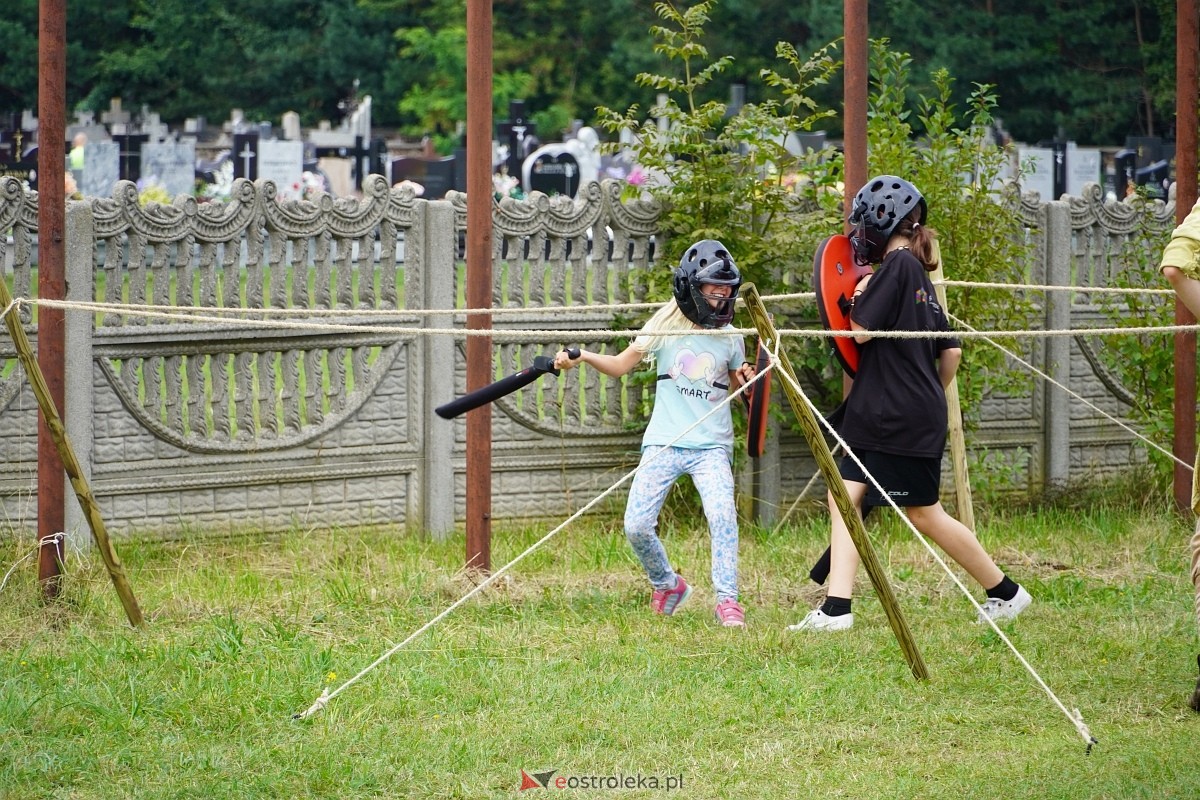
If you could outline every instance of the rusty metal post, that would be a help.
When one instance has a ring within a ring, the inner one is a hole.
[[[492,304],[492,210],[493,200],[491,150],[492,134],[492,0],[467,0],[467,156],[466,303],[469,308],[490,308]],[[491,454],[492,424],[490,403],[468,412],[466,420],[466,564],[468,569],[490,572],[491,496]],[[471,336],[465,341],[467,392],[478,389],[492,382],[492,340],[490,336]],[[491,329],[491,314],[476,314],[467,317],[467,330]]]
[[[848,219],[854,194],[868,181],[867,142],[867,116],[869,73],[868,0],[844,0],[844,197],[844,217]]]
[[[1195,204],[1197,197],[1197,97],[1198,87],[1197,51],[1200,46],[1200,25],[1198,21],[1196,0],[1177,0],[1176,159],[1176,222],[1181,223]],[[1174,427],[1173,450],[1176,457],[1189,464],[1194,463],[1196,451],[1196,335],[1191,332],[1179,332],[1174,335]],[[1176,504],[1182,511],[1191,508],[1192,473],[1186,468],[1176,463],[1173,474],[1173,493]],[[1196,319],[1177,298],[1175,304],[1175,325],[1193,325]]]
[[[66,0],[41,0],[39,4],[38,158],[39,192],[38,217],[38,296],[45,299],[64,300],[66,293],[65,268],[65,184]],[[65,492],[64,469],[45,414],[39,413],[38,436],[38,500],[39,578],[45,598],[52,599],[59,593],[64,547],[61,537],[53,545],[47,541],[65,529]],[[38,316],[37,358],[55,408],[65,409],[65,313],[60,309],[40,308]]]

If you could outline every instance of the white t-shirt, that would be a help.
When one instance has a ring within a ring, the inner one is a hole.
[[[729,371],[739,368],[745,358],[745,346],[741,336],[686,335],[667,336],[653,353],[658,377],[656,396],[650,421],[644,435],[642,446],[665,445],[693,449],[723,448],[731,459],[733,452],[733,435],[732,416],[728,404],[677,441],[673,441],[683,431],[707,414],[729,395]]]

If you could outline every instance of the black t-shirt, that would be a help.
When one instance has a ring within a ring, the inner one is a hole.
[[[873,338],[861,346],[859,365],[846,405],[841,434],[851,447],[915,457],[941,457],[945,445],[947,425],[946,399],[935,361],[943,350],[960,346],[956,338]],[[936,298],[934,288],[919,260],[904,248],[889,252],[854,305],[851,319],[871,331],[949,331],[948,321]]]

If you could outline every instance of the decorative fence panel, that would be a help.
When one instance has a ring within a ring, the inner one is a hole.
[[[68,299],[160,307],[171,316],[143,316],[134,308],[68,312],[67,426],[111,530],[117,534],[387,523],[442,535],[465,516],[465,422],[436,418],[431,409],[465,390],[465,339],[423,329],[463,328],[465,195],[429,203],[372,175],[361,199],[279,201],[273,184],[239,182],[228,204],[198,204],[190,198],[141,207],[133,184],[121,183],[112,196],[68,205]],[[497,204],[493,217],[494,370],[497,377],[527,367],[535,357],[573,344],[611,353],[626,344],[587,333],[629,329],[650,312],[642,304],[668,271],[655,250],[659,210],[652,202],[621,202],[619,184],[586,185],[575,199],[540,196]],[[587,368],[544,378],[493,404],[493,513],[496,518],[561,517],[595,497],[634,466],[654,382],[639,372],[615,380]],[[1033,494],[1113,472],[1146,457],[1127,432],[1032,375],[1015,393],[985,397],[968,442],[980,468],[1008,470],[1014,491]],[[1115,282],[1131,260],[1131,241],[1152,250],[1172,227],[1172,206],[1105,205],[1092,190],[1067,202],[1018,204],[1035,251],[1026,271],[1028,282],[1078,285],[1075,294],[1031,292],[1048,328],[1104,323],[1113,311],[1085,289]],[[36,405],[8,340],[0,340],[0,509],[9,528],[34,527],[36,517]],[[1103,342],[1035,339],[1026,348],[1033,362],[1112,414],[1126,410],[1119,381],[1103,370]],[[37,195],[6,178],[0,184],[3,273],[18,297],[35,297]],[[791,503],[815,469],[813,459],[785,419],[774,447],[778,464],[741,489]],[[787,275],[789,292],[807,290],[807,269]],[[36,321],[25,306],[21,317],[33,335]],[[68,520],[82,522],[71,498]]]

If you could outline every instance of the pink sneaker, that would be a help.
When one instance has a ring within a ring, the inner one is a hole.
[[[653,593],[651,605],[654,613],[670,616],[691,596],[692,589],[682,577],[678,575],[676,585],[673,589],[665,590],[656,589]]]
[[[736,600],[732,598],[728,598],[717,603],[715,611],[716,618],[723,627],[745,627],[744,614],[744,610]]]

